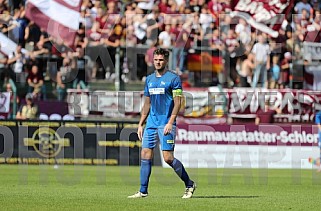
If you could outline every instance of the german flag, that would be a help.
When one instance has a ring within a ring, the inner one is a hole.
[[[187,59],[187,70],[197,72],[200,71],[214,72],[218,73],[222,71],[223,69],[222,58],[219,52],[218,51],[208,52],[200,51],[202,52],[190,53],[188,54]]]

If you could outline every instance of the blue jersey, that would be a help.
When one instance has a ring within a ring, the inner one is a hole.
[[[316,113],[315,118],[315,122],[317,125],[321,124],[321,111],[320,111]],[[321,131],[318,127],[318,133],[319,139],[318,143],[319,141],[319,146],[321,149]]]
[[[180,78],[177,74],[173,72],[168,70],[165,74],[160,77],[156,77],[156,73],[151,74],[146,78],[144,94],[145,96],[150,97],[150,110],[149,115],[147,121],[146,127],[156,128],[167,124],[171,116],[174,105],[173,94],[176,91],[181,91],[182,87]]]
[[[321,111],[320,111],[316,113],[315,118],[315,123],[317,124],[321,124]]]

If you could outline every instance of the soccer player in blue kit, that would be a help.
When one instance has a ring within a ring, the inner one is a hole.
[[[148,196],[148,185],[151,172],[153,153],[157,140],[160,141],[163,158],[166,163],[170,165],[185,184],[186,189],[182,198],[191,198],[196,188],[196,184],[189,177],[182,163],[174,157],[174,152],[176,129],[176,118],[181,105],[182,87],[180,77],[175,73],[167,69],[167,65],[169,57],[169,52],[166,50],[161,48],[155,50],[153,54],[153,59],[155,70],[155,72],[146,78],[144,94],[145,98],[144,104],[142,110],[137,132],[139,139],[142,140],[140,179],[141,186],[139,191],[133,195],[127,197],[130,198],[140,198]],[[143,125],[147,119],[145,128],[143,131]]]
[[[321,172],[321,164],[320,166],[321,162],[321,111],[318,111],[315,116],[315,122],[318,128],[318,136],[319,140],[318,143],[320,150],[320,157],[316,159],[312,158],[309,158],[309,162],[317,166],[318,168],[317,172]]]

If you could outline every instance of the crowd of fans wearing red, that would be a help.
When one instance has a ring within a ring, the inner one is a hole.
[[[63,100],[66,87],[65,85],[73,70],[83,70],[82,74],[75,73],[77,80],[72,83],[74,88],[80,87],[81,81],[86,82],[98,78],[97,73],[99,66],[96,61],[91,61],[90,57],[86,56],[86,48],[97,46],[106,46],[110,49],[127,46],[150,49],[161,47],[171,49],[171,55],[170,68],[183,75],[188,71],[186,67],[186,56],[192,49],[203,48],[218,51],[223,59],[224,69],[216,76],[221,84],[228,86],[279,88],[289,87],[291,62],[294,59],[300,59],[301,44],[305,40],[320,42],[320,37],[318,33],[321,27],[320,8],[320,1],[313,0],[309,1],[305,0],[296,1],[292,12],[285,20],[280,28],[278,37],[274,38],[251,27],[245,20],[232,18],[229,14],[231,10],[229,0],[145,0],[123,1],[108,0],[104,1],[94,0],[82,0],[80,26],[72,49],[57,41],[34,23],[25,18],[25,1],[16,1],[11,6],[7,0],[0,0],[0,31],[19,44],[15,53],[3,57],[0,61],[2,68],[8,68],[12,71],[2,71],[2,76],[5,80],[14,74],[16,81],[27,83],[30,92],[35,92],[32,84],[43,80],[44,73],[48,73],[44,64],[38,61],[40,56],[51,55],[61,58],[62,63],[58,64],[58,73],[53,77],[56,82],[58,99]],[[103,78],[109,80],[114,80],[115,76],[112,69],[107,71]],[[39,68],[39,77],[33,77],[31,69],[35,64]],[[146,53],[145,61],[147,68],[151,67],[151,53]],[[131,70],[123,70],[122,79],[127,82],[129,78],[125,75]],[[115,62],[115,52],[110,52],[112,62]],[[24,53],[20,48],[28,49],[28,53]],[[194,79],[188,78],[192,84]],[[127,62],[122,57],[121,62]]]

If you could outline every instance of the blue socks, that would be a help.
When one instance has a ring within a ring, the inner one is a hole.
[[[151,174],[152,160],[150,159],[141,159],[140,177],[140,181],[141,185],[140,190],[141,193],[148,193],[148,188],[149,178]],[[183,165],[178,159],[174,158],[173,162],[170,165],[185,184],[186,188],[188,188],[192,187],[194,182],[191,180],[190,179]]]
[[[140,181],[141,185],[140,190],[141,193],[148,193],[148,187],[149,179],[151,172],[152,160],[150,159],[141,159],[140,177]]]
[[[192,187],[194,182],[191,180],[190,180],[188,175],[183,165],[178,159],[174,158],[173,162],[170,165],[174,170],[179,177],[184,181],[186,188],[188,188]]]

